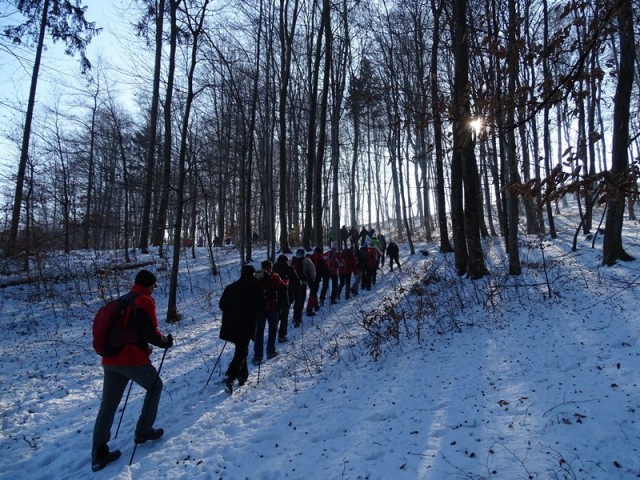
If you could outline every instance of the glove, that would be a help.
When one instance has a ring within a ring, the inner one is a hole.
[[[173,345],[173,338],[171,334],[170,334],[165,337],[164,346],[165,349],[171,348]]]

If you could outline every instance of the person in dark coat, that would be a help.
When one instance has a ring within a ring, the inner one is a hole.
[[[390,271],[393,271],[393,267],[394,261],[397,265],[399,270],[401,270],[399,259],[399,249],[398,245],[394,242],[389,242],[386,249],[386,253],[389,258]]]
[[[360,241],[360,245],[363,246],[365,246],[366,238],[369,234],[369,231],[363,226],[359,234]]]
[[[358,258],[358,265],[362,272],[361,283],[362,290],[371,290],[372,282],[372,273],[376,259],[372,257],[372,252],[369,251],[369,247],[364,246],[360,248],[360,255],[356,258]]]
[[[386,251],[387,243],[385,236],[381,233],[380,234],[379,232],[377,237],[379,242],[380,243],[379,248],[381,252],[380,263],[381,266],[384,266],[385,260]]]
[[[250,340],[255,340],[256,334],[256,321],[258,313],[266,308],[266,303],[259,284],[255,277],[255,268],[250,265],[244,265],[241,270],[241,275],[239,279],[225,288],[219,302],[219,306],[222,311],[222,321],[219,338],[235,344],[235,351],[223,381],[227,393],[231,394],[233,390],[233,382],[237,379],[241,386],[247,381],[249,375],[247,361]]]
[[[350,235],[349,230],[346,225],[341,226],[340,235],[341,249],[347,249],[348,247],[347,243]]]
[[[359,233],[356,227],[352,227],[350,231],[350,238],[351,246],[357,246],[359,238]]]
[[[291,306],[298,296],[301,285],[300,279],[295,270],[290,264],[287,255],[282,254],[278,257],[276,262],[273,267],[273,272],[277,273],[282,278],[289,282],[288,288],[283,288],[278,292],[279,314],[278,343],[282,343],[287,342],[288,328],[288,318]]]

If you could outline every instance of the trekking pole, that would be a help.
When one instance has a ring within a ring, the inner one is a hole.
[[[118,434],[121,424],[123,418],[124,412],[126,408],[129,396],[134,382],[132,380],[129,385],[129,389],[126,396],[124,404],[118,424],[117,429],[115,433],[114,438],[115,439],[117,438]]]
[[[225,342],[217,359],[206,383],[205,386],[206,387],[211,379],[214,372],[221,358],[221,356],[228,342],[229,341],[225,341]]]
[[[258,365],[258,370],[257,381],[257,385],[259,385],[260,379],[261,362],[262,363],[261,361]]]
[[[156,377],[152,386],[150,390],[154,389],[158,381],[163,364],[168,348],[165,348],[161,361],[158,368]],[[131,466],[133,461],[134,456],[136,452],[138,444],[134,442],[134,448],[130,459],[129,466]],[[148,407],[144,412],[142,416],[142,425],[146,419],[146,416],[148,412]]]

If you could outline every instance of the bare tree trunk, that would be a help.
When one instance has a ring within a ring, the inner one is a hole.
[[[506,180],[507,220],[507,250],[509,262],[509,274],[518,276],[522,273],[519,255],[518,234],[519,213],[518,208],[518,194],[514,187],[520,184],[516,154],[515,125],[515,109],[511,106],[516,100],[516,84],[519,71],[519,59],[517,43],[518,39],[516,34],[518,30],[517,25],[516,0],[508,0],[509,20],[507,56],[508,70],[508,89],[507,96],[510,104],[507,106],[506,125],[507,130],[505,139],[507,163]]]
[[[92,227],[94,222],[93,209],[93,199],[95,176],[95,154],[96,132],[96,119],[98,111],[98,100],[100,89],[99,84],[93,96],[93,104],[91,112],[91,122],[89,132],[89,146],[87,172],[87,185],[86,194],[85,215],[83,229],[83,244],[85,249],[88,249],[92,243],[91,238]]]
[[[481,138],[480,143],[479,141],[480,164],[484,166],[482,173],[483,178],[484,200],[484,204],[486,211],[487,220],[489,225],[489,231],[492,238],[497,236],[493,221],[493,217],[491,197],[489,182],[489,171],[490,169],[488,165],[489,159],[486,150],[486,144],[485,139]]]
[[[436,174],[436,193],[440,239],[440,252],[445,253],[453,252],[453,248],[449,240],[446,211],[446,200],[444,184],[444,155],[443,142],[442,119],[440,101],[440,95],[437,76],[438,68],[438,48],[440,36],[440,20],[444,5],[444,0],[431,0],[431,8],[433,15],[434,26],[433,29],[433,47],[431,51],[431,68],[430,77],[433,121]]]
[[[603,245],[603,265],[611,266],[615,264],[617,260],[630,261],[635,259],[625,251],[622,244],[622,232],[626,194],[629,162],[628,158],[631,93],[633,85],[635,52],[633,15],[632,0],[620,0],[617,13],[620,44],[620,66],[618,74],[618,82],[614,102],[613,134],[612,141],[612,164],[610,172],[613,180],[608,186],[608,193],[607,212]]]
[[[182,240],[182,230],[183,226],[186,167],[190,117],[192,105],[195,96],[193,83],[195,70],[197,63],[197,55],[199,44],[199,39],[202,32],[204,21],[209,0],[205,0],[199,11],[200,17],[196,19],[196,26],[190,26],[191,39],[192,43],[189,70],[187,76],[187,88],[184,112],[182,118],[181,141],[178,162],[178,180],[176,188],[176,216],[174,230],[172,265],[170,273],[170,278],[167,311],[167,322],[172,323],[180,320],[182,316],[178,313],[177,304],[177,298],[178,278]]]
[[[453,163],[452,159],[452,210],[456,203],[456,219],[454,223],[454,240],[456,256],[456,268],[459,274],[466,273],[470,279],[478,279],[486,274],[479,229],[477,199],[478,175],[472,138],[469,96],[468,67],[468,32],[466,24],[466,0],[453,0],[454,60],[455,64],[453,102],[454,113],[453,128],[453,153],[456,165],[456,181],[454,197]],[[466,245],[459,245],[463,239]]]
[[[159,211],[158,210],[157,223],[153,228],[152,237],[152,244],[160,247],[160,255],[163,255],[162,245],[163,245],[167,221],[167,212],[169,201],[171,178],[172,152],[172,105],[175,75],[177,42],[178,29],[177,26],[177,11],[181,0],[169,0],[170,10],[170,42],[169,61],[167,69],[165,98],[164,105],[164,132],[163,155],[163,175]]]
[[[291,223],[288,216],[288,182],[290,178],[289,174],[287,156],[287,119],[288,93],[291,74],[291,68],[293,48],[293,43],[299,11],[299,4],[298,0],[293,1],[291,13],[291,19],[289,19],[289,7],[291,3],[287,0],[280,0],[279,24],[280,48],[281,55],[280,62],[279,129],[279,203],[280,245],[282,253],[291,253],[289,242],[289,230]]]
[[[599,86],[596,80],[596,75],[591,75],[589,81],[589,93],[587,117],[587,130],[588,128],[587,142],[588,166],[585,173],[592,179],[596,176],[596,155],[595,144],[598,138],[596,127],[596,105],[598,101],[598,94]],[[585,227],[585,231],[591,231],[593,218],[593,207],[594,203],[593,198],[596,193],[597,185],[594,179],[590,180],[585,197],[585,217],[589,224]],[[592,51],[590,54],[591,72],[596,71],[596,54]]]
[[[352,109],[353,119],[353,126],[354,130],[353,135],[353,150],[351,162],[349,192],[350,190],[350,227],[357,227],[356,202],[356,195],[357,191],[356,182],[356,174],[359,157],[360,139],[361,133],[360,110],[354,108]]]
[[[244,233],[241,249],[242,254],[246,250],[242,258],[243,263],[248,263],[253,261],[252,256],[252,239],[253,235],[252,214],[252,207],[253,197],[252,193],[253,183],[253,175],[254,133],[256,129],[256,120],[257,112],[259,79],[260,79],[259,71],[263,25],[263,11],[264,1],[260,0],[257,37],[256,38],[256,48],[254,61],[255,70],[251,100],[249,124],[247,134],[248,141],[245,154],[246,161],[244,181],[244,188],[241,193],[244,199],[244,212],[242,230]]]
[[[60,174],[62,186],[62,190],[61,194],[57,195],[62,208],[63,240],[63,244],[64,252],[68,254],[71,250],[70,243],[70,203],[71,201],[69,193],[69,173],[66,155],[62,140],[62,133],[59,127],[60,114],[56,110],[55,121],[55,154],[58,158],[60,163]],[[57,169],[56,170],[56,176],[58,176]]]
[[[551,145],[550,120],[550,116],[551,104],[545,103],[543,113],[543,149],[545,174],[548,179],[551,174],[552,169],[551,164],[552,149]],[[553,210],[551,201],[549,198],[545,203],[550,236],[554,239],[557,238]],[[549,29],[548,0],[543,0],[544,46],[546,52],[548,49]],[[549,67],[549,60],[546,54],[543,58],[543,75],[545,79],[551,78],[551,71]],[[558,135],[562,134],[558,127]],[[560,140],[558,143],[561,144]]]
[[[340,144],[340,122],[343,103],[350,49],[350,35],[348,17],[348,7],[347,0],[343,0],[340,19],[342,28],[340,36],[341,40],[337,45],[338,61],[332,62],[331,71],[332,106],[331,111],[331,168],[332,172],[331,205],[331,223],[334,239],[338,246],[338,250],[341,250],[340,217],[339,174]],[[330,41],[333,43],[333,36]]]
[[[123,249],[126,263],[130,263],[129,247],[130,231],[130,211],[129,207],[130,181],[128,171],[126,152],[121,127],[117,125],[118,148],[121,159],[123,171],[124,194],[123,195],[124,204],[123,235]]]
[[[408,213],[407,202],[408,193],[405,193],[404,188],[405,183],[402,166],[403,166],[401,149],[399,148],[397,159],[398,161],[398,176],[400,192],[401,208],[403,222],[407,240],[410,248],[410,255],[415,255],[415,249],[412,238],[412,230]]]
[[[156,141],[158,117],[161,64],[162,57],[164,8],[165,8],[165,0],[159,0],[156,13],[155,58],[153,84],[149,124],[145,186],[143,198],[143,207],[139,245],[140,250],[144,253],[148,252],[149,233],[151,218],[151,210],[153,187],[153,181],[155,172],[156,160]]]
[[[393,192],[394,204],[394,211],[398,238],[402,238],[403,223],[402,204],[400,185],[401,180],[400,178],[398,165],[401,160],[401,137],[400,126],[397,122],[393,122],[390,115],[390,127],[388,144],[391,157],[389,162],[391,168]]]
[[[35,100],[40,67],[48,16],[49,4],[49,0],[44,0],[34,63],[28,100],[22,139],[21,153],[16,181],[16,185],[12,215],[7,245],[7,253],[11,255],[16,252],[21,209],[23,198],[23,192],[26,168],[29,157],[29,149],[32,124],[35,107]]]
[[[320,100],[319,133],[316,159],[315,160],[316,167],[314,170],[314,210],[315,246],[323,246],[323,225],[322,218],[323,214],[322,195],[322,185],[324,160],[326,147],[326,128],[331,69],[333,68],[333,39],[331,25],[331,4],[330,0],[323,0],[322,19],[323,26],[320,31],[324,31],[325,41],[325,58],[323,76],[323,83]],[[319,40],[319,44],[323,43]]]
[[[130,226],[129,196],[130,190],[130,182],[128,168],[127,152],[125,146],[124,131],[124,127],[110,95],[110,113],[115,135],[117,155],[119,157],[122,167],[122,178],[123,190],[122,197],[124,204],[124,218],[122,222],[123,236],[123,249],[126,263],[130,263],[129,248]]]
[[[321,198],[321,191],[314,191],[315,186],[320,187],[320,181],[316,186],[316,169],[323,170],[318,158],[318,147],[316,143],[318,123],[318,97],[320,68],[322,57],[323,37],[325,24],[323,11],[323,18],[318,33],[313,56],[309,56],[308,70],[310,74],[309,79],[309,110],[307,130],[307,161],[305,201],[304,212],[305,212],[303,238],[303,247],[307,250],[311,250],[312,238],[312,229],[321,230],[321,225],[313,224],[317,214],[312,209],[321,201],[315,202],[316,196]],[[314,237],[317,238],[320,234],[316,231]],[[322,218],[320,212],[316,218]]]

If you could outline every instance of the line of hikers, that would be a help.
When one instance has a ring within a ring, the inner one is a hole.
[[[292,323],[296,328],[302,324],[303,312],[311,318],[329,300],[330,304],[337,304],[343,293],[346,300],[358,294],[359,290],[370,290],[377,280],[377,271],[385,262],[385,258],[389,257],[389,267],[392,272],[394,263],[400,268],[398,244],[391,242],[387,244],[382,235],[375,236],[368,231],[360,247],[354,242],[352,246],[338,252],[335,242],[327,252],[317,246],[310,255],[303,248],[298,249],[290,262],[286,254],[279,255],[275,263],[265,259],[261,264],[261,270],[257,272],[251,264],[242,266],[240,279],[226,287],[220,299],[219,306],[223,313],[220,338],[235,345],[234,356],[226,372],[223,382],[227,393],[232,394],[234,381],[242,385],[247,381],[249,374],[247,364],[250,340],[254,340],[254,351],[251,363],[260,366],[265,355],[264,333],[267,328],[266,358],[271,359],[278,355],[276,343],[288,342],[289,313],[293,305]]]
[[[391,241],[388,246],[382,235],[375,236],[372,231],[366,234],[359,249],[355,240],[351,247],[338,252],[335,244],[326,252],[319,246],[309,256],[303,248],[298,249],[290,264],[287,255],[280,255],[274,265],[270,260],[264,260],[258,273],[252,265],[243,265],[239,279],[225,288],[218,304],[223,313],[219,337],[235,345],[235,351],[223,381],[226,392],[232,394],[235,380],[242,386],[249,377],[247,362],[250,342],[254,341],[253,365],[261,365],[264,353],[264,331],[268,324],[266,358],[277,357],[276,342],[287,342],[289,312],[293,304],[293,325],[299,328],[306,302],[306,316],[313,316],[325,302],[331,285],[329,297],[331,304],[336,304],[344,291],[346,300],[358,294],[360,288],[368,291],[375,282],[377,271],[388,255],[391,272],[395,263],[400,269],[398,245]],[[97,472],[121,456],[120,450],[110,450],[111,429],[117,409],[129,381],[139,384],[146,392],[140,416],[136,425],[134,441],[136,445],[161,438],[165,431],[154,426],[163,385],[160,375],[164,354],[157,370],[151,363],[152,344],[166,351],[174,345],[172,335],[165,336],[159,331],[155,301],[152,296],[157,286],[156,276],[151,271],[141,270],[137,274],[131,291],[134,295],[132,305],[123,321],[135,341],[127,341],[117,354],[102,359],[104,377],[101,403],[94,426],[92,445],[92,471]]]

